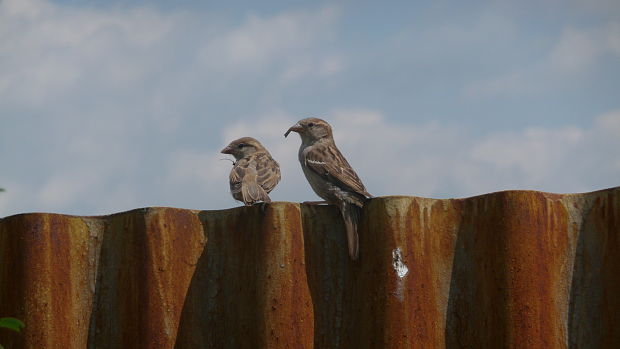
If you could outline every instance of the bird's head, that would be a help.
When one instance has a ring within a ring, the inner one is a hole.
[[[325,121],[321,119],[315,118],[308,118],[298,121],[296,124],[289,128],[285,134],[286,138],[291,131],[298,133],[302,139],[303,143],[313,143],[319,140],[326,138],[332,138],[332,130],[330,125]]]
[[[243,158],[251,155],[257,152],[266,149],[256,139],[249,137],[244,137],[233,141],[227,146],[221,150],[221,153],[226,154],[230,154],[234,156],[237,161]]]

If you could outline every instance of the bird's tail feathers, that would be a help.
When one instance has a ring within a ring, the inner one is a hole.
[[[359,222],[361,218],[361,208],[353,204],[348,203],[344,203],[340,205],[340,210],[344,221],[347,239],[349,255],[352,260],[357,260],[359,256],[359,241],[358,228]]]
[[[267,192],[256,182],[256,178],[252,178],[253,176],[246,175],[243,180],[241,188],[243,201],[246,205],[250,205],[258,201],[271,202],[271,200]]]

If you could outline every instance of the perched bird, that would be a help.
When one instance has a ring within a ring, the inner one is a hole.
[[[233,141],[226,147],[222,149],[221,153],[234,155],[236,161],[233,164],[233,168],[230,173],[229,178],[230,190],[234,199],[241,201],[246,205],[251,205],[259,201],[272,202],[268,195],[280,181],[281,177],[279,165],[271,156],[269,152],[256,139],[249,137],[244,137]]]
[[[350,259],[356,260],[359,255],[359,239],[357,230],[362,208],[366,199],[372,197],[366,190],[359,177],[338,149],[334,141],[331,127],[326,121],[316,118],[306,118],[293,125],[285,134],[285,138],[292,130],[300,135],[302,142],[298,155],[304,174],[315,193],[328,202],[338,206],[344,221],[346,230]]]

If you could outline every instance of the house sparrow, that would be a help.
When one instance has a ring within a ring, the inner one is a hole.
[[[278,163],[273,159],[268,151],[256,139],[249,137],[244,137],[231,142],[226,148],[222,149],[221,153],[234,155],[236,161],[233,166],[229,176],[230,191],[234,199],[241,201],[246,205],[251,205],[258,201],[272,202],[267,193],[271,192],[281,179],[280,171]]]
[[[359,253],[359,241],[357,229],[361,214],[361,210],[367,198],[373,197],[366,190],[359,177],[338,149],[334,141],[331,127],[326,121],[316,118],[306,118],[293,125],[285,134],[285,138],[292,130],[300,135],[302,142],[298,155],[303,171],[309,183],[316,194],[328,202],[338,206],[345,223],[350,259],[357,260]]]

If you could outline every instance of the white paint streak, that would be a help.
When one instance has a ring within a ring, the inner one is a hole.
[[[402,279],[408,273],[408,269],[406,265],[404,264],[402,260],[402,256],[400,248],[396,248],[396,249],[392,251],[393,261],[393,267],[396,272],[398,276],[398,277]]]
[[[396,289],[394,294],[399,301],[402,302],[404,301],[404,291],[405,287],[403,278],[407,275],[408,271],[407,267],[402,260],[402,256],[400,248],[397,248],[392,251],[393,262],[392,265],[398,276],[398,279],[396,279]]]

